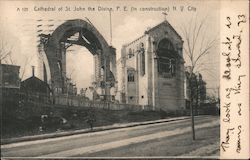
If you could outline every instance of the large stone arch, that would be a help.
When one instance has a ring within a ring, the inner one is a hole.
[[[86,47],[95,57],[95,80],[97,83],[97,85],[104,82],[108,82],[115,81],[115,77],[113,73],[115,74],[115,69],[114,71],[110,68],[110,64],[117,66],[109,59],[114,59],[115,53],[115,49],[108,45],[108,44],[104,38],[94,26],[90,23],[84,20],[78,19],[73,20],[69,20],[65,22],[55,29],[55,31],[50,35],[46,35],[48,39],[44,43],[44,51],[46,55],[48,62],[50,74],[50,85],[54,93],[65,93],[66,64],[66,60],[65,56],[67,48],[71,45],[80,45]],[[77,33],[79,35],[76,40],[69,40],[70,37]],[[103,80],[99,78],[100,72],[104,67],[104,75]],[[109,96],[109,87],[105,87],[105,94]]]

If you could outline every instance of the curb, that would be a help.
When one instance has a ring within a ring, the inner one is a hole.
[[[135,122],[124,124],[116,124],[108,126],[95,127],[93,130],[87,129],[83,129],[72,131],[66,131],[54,133],[50,133],[41,135],[28,136],[16,138],[13,138],[1,139],[1,145],[13,143],[28,141],[40,140],[43,139],[60,137],[86,133],[102,131],[109,130],[124,128],[134,127],[144,125],[154,124],[168,122],[182,120],[188,119],[190,118],[189,116],[185,116],[185,117],[172,118],[157,120],[153,121],[139,122]]]

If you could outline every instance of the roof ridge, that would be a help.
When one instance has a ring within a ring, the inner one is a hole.
[[[167,20],[164,20],[164,21],[158,24],[151,28],[146,30],[142,36],[140,36],[131,42],[123,45],[125,47],[127,47],[137,41],[142,38],[147,34],[150,32],[151,32],[156,29],[160,27],[160,26],[165,24],[169,26],[172,31],[182,40],[182,38],[173,27]]]

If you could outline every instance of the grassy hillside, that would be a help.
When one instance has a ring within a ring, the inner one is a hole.
[[[91,119],[93,123],[93,127],[101,126],[110,125],[117,123],[121,123],[138,122],[154,120],[165,118],[170,115],[163,111],[128,111],[122,110],[118,111],[106,110],[94,108],[74,107],[56,106],[48,108],[36,108],[37,112],[31,111],[32,106],[27,106],[26,109],[19,111],[17,115],[10,114],[3,117],[2,138],[19,137],[24,136],[41,134],[54,132],[57,131],[74,130],[79,129],[90,128],[89,120]],[[41,115],[46,115],[44,119],[41,119]]]

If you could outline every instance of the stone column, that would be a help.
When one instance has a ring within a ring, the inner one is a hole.
[[[152,87],[153,99],[153,103],[154,109],[158,109],[159,105],[158,107],[159,101],[158,84],[158,60],[156,51],[156,47],[152,38],[152,42],[153,46],[152,44],[153,49],[151,50],[153,50],[152,55],[152,77],[153,83],[152,81],[153,86]]]
[[[146,39],[147,43],[146,41],[146,48],[147,46],[145,53],[146,51],[147,63],[147,77],[148,81],[147,86],[148,104],[149,105],[153,105],[153,85],[154,87],[153,82],[153,56],[152,58],[153,54],[153,50],[152,37],[150,37],[147,35]]]

